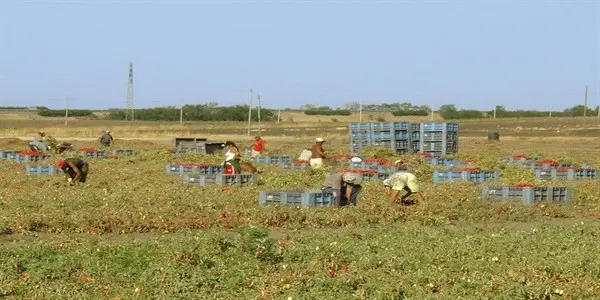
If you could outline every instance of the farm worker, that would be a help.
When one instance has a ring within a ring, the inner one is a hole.
[[[323,144],[326,141],[322,138],[317,138],[315,141],[315,145],[311,148],[312,153],[310,161],[310,164],[311,168],[316,169],[320,168],[324,166],[324,161],[323,161],[326,157],[324,153]]]
[[[265,143],[263,139],[259,136],[255,136],[255,142],[252,149],[251,157],[255,157],[261,154],[264,149],[265,145]]]
[[[113,137],[110,131],[108,130],[106,130],[102,136],[101,135],[100,141],[102,145],[109,147],[112,145],[113,141]]]
[[[333,193],[334,197],[333,206],[356,205],[358,195],[362,189],[361,183],[361,179],[356,173],[342,172],[334,172],[327,175],[321,187],[322,192]]]
[[[78,182],[85,183],[89,170],[89,166],[87,162],[83,160],[76,158],[69,158],[69,159],[57,161],[56,165],[63,171],[67,180],[70,184],[74,184]]]
[[[241,174],[241,169],[239,160],[240,155],[239,150],[235,143],[231,141],[227,141],[223,146],[227,148],[227,152],[225,154],[225,160],[224,167],[225,169],[224,174]]]
[[[413,174],[408,172],[398,172],[393,174],[382,182],[385,188],[385,192],[389,199],[391,204],[396,204],[401,191],[404,190],[408,193],[401,197],[400,202],[404,202],[406,199],[412,195],[414,195],[419,198],[420,201],[424,201],[424,198],[420,189],[417,181],[417,177]]]

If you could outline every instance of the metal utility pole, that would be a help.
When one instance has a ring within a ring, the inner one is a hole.
[[[281,108],[279,108],[278,111],[277,121],[278,125],[280,123],[281,113]]]
[[[65,98],[65,114],[64,125],[67,126],[68,124],[68,114],[69,100],[70,96],[68,94]]]
[[[183,123],[183,108],[184,104],[183,99],[181,99],[180,112],[180,125],[184,124]]]
[[[360,100],[359,103],[359,122],[362,123],[362,100]]]
[[[431,110],[431,118],[430,116],[432,123],[434,120],[434,110],[432,105]]]
[[[134,119],[134,109],[133,88],[133,64],[129,63],[128,81],[127,92],[127,98],[126,107],[125,120],[129,120],[133,121]]]
[[[588,85],[585,86],[584,104],[584,117],[588,116],[587,115],[588,96]]]
[[[248,125],[247,132],[248,138],[250,135],[251,128],[251,124],[252,106],[253,90],[251,87],[250,91],[249,100],[249,108]]]
[[[259,137],[261,134],[262,129],[261,120],[261,109],[260,94],[257,95],[258,109],[257,113],[259,128]]]

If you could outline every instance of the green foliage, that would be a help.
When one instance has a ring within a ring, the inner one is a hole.
[[[210,104],[203,104],[199,105],[187,105],[183,106],[183,119],[186,121],[248,121],[248,106],[238,105],[235,106],[221,107]],[[176,121],[180,120],[180,109],[175,107],[155,107],[157,108],[135,109],[135,119],[143,121]],[[108,119],[115,120],[125,120],[125,111],[121,109],[109,109]],[[276,117],[272,110],[266,109],[260,109],[261,121],[270,121],[275,119]],[[258,121],[258,108],[252,109],[252,121]]]
[[[65,110],[42,109],[41,109],[37,111],[38,116],[51,117],[65,117]],[[85,117],[94,116],[93,112],[90,110],[80,110],[76,109],[74,110],[68,110],[68,116],[73,117]]]
[[[305,110],[303,114],[309,115],[313,115],[332,116],[348,116],[352,114],[349,110],[337,109],[333,110],[328,108],[324,109],[325,108],[318,108],[316,109]]]
[[[427,110],[419,109],[415,109],[417,110],[400,110],[392,112],[392,115],[397,116],[428,116],[431,112]]]
[[[470,119],[492,117],[494,116],[494,111],[481,111],[469,109],[457,109],[455,105],[449,104],[440,107],[439,112],[440,116],[446,120]],[[496,106],[495,114],[496,118],[521,118],[544,117],[549,117],[550,113],[546,111],[524,110],[508,111],[504,106]],[[561,112],[560,111],[552,112],[552,117],[579,117],[584,116],[584,105],[578,105],[573,107],[568,108]],[[588,116],[593,116],[598,114],[598,109],[588,108],[587,113]]]

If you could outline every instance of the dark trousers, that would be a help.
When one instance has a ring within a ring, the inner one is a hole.
[[[332,206],[345,206],[350,205],[357,206],[357,201],[358,195],[362,189],[362,185],[343,185],[340,191],[330,187],[321,190],[326,193],[334,193],[335,196],[332,202]],[[348,188],[352,189],[351,195],[349,200],[346,196],[346,191]]]

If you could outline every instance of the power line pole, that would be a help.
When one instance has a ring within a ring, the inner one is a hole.
[[[251,122],[252,108],[252,104],[253,90],[251,87],[250,91],[249,100],[249,109],[248,124],[247,133],[248,137],[250,136],[251,126]]]
[[[127,98],[126,107],[125,120],[129,120],[133,121],[134,119],[134,109],[133,88],[133,64],[129,63],[128,81],[127,92]]]
[[[495,120],[496,119],[497,105],[495,105],[493,111],[493,119]]]
[[[180,112],[180,125],[184,124],[183,123],[183,109],[184,103],[183,99],[181,99]]]
[[[281,113],[281,108],[279,108],[278,111],[277,121],[278,125],[280,123]]]
[[[588,85],[586,85],[585,88],[584,105],[584,117],[588,116],[587,115],[588,96]]]
[[[362,98],[359,102],[359,121],[361,124],[363,119],[362,116]]]
[[[261,134],[262,129],[261,118],[261,107],[260,94],[257,95],[258,109],[257,113],[259,128],[259,137]]]
[[[65,98],[65,114],[64,125],[67,126],[68,124],[68,114],[69,100],[70,96],[68,94]]]

